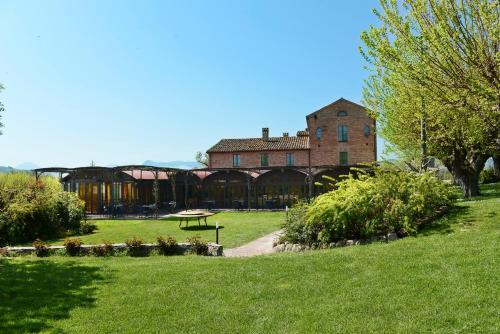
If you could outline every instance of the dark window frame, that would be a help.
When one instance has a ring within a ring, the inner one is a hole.
[[[348,164],[348,152],[346,151],[343,151],[339,152],[339,165],[343,166],[347,166]]]
[[[285,156],[285,162],[286,166],[294,166],[295,164],[295,157],[294,152],[287,152]]]
[[[241,155],[239,154],[233,154],[233,167],[241,167]]]
[[[348,140],[348,129],[347,125],[339,125],[337,129],[337,136],[338,142],[347,142]]]
[[[260,163],[261,167],[268,167],[269,165],[269,154],[267,153],[261,153],[260,156]]]
[[[343,117],[348,116],[348,113],[346,111],[340,110],[342,111],[338,111],[337,114],[338,117]]]

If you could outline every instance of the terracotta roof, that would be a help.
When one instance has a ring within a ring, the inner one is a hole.
[[[309,149],[309,137],[301,136],[297,137],[293,136],[287,137],[270,137],[267,141],[260,138],[232,139],[223,139],[221,140],[207,151],[208,153],[217,152],[227,152],[250,151],[260,151],[283,150],[302,150]]]

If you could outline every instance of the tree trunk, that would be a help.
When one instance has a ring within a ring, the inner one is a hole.
[[[492,157],[493,159],[494,174],[498,180],[499,178],[500,180],[500,155],[496,155]]]
[[[444,162],[445,165],[453,176],[455,184],[457,184],[461,189],[465,198],[480,196],[479,185],[479,175],[488,157],[483,155],[474,154],[465,159],[467,161],[461,161],[461,159],[456,159],[452,161]]]

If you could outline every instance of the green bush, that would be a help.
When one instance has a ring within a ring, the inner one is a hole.
[[[484,168],[480,173],[480,183],[483,184],[495,183],[500,181],[500,180],[495,174],[495,172],[493,168]]]
[[[99,245],[96,245],[91,248],[91,254],[98,257],[102,257],[109,256],[113,254],[114,250],[112,243],[108,241],[103,241],[103,244]]]
[[[40,239],[36,239],[32,244],[35,249],[35,255],[38,257],[43,257],[48,256],[49,252],[49,250],[46,244],[41,240]]]
[[[198,255],[208,255],[208,246],[207,242],[202,240],[199,236],[195,236],[187,238],[188,243],[190,243],[192,247],[193,252]]]
[[[83,243],[81,239],[79,238],[65,238],[63,245],[64,245],[66,249],[66,253],[71,256],[75,256],[79,255],[81,247]]]
[[[66,193],[57,179],[53,177],[43,177],[36,180],[32,174],[20,172],[16,173],[0,174],[0,245],[13,244],[32,241],[37,238],[50,239],[62,236],[68,231],[78,231],[83,216],[84,204],[75,193]]]
[[[178,250],[178,244],[175,238],[175,237],[168,236],[166,239],[160,236],[156,238],[159,249],[160,254],[165,255],[171,255],[175,254]]]
[[[457,197],[458,193],[455,188],[442,182],[431,173],[425,173],[421,175],[405,171],[375,168],[372,176],[365,173],[359,173],[357,179],[351,175],[336,184],[337,189],[319,196],[309,205],[304,203],[295,206],[289,211],[284,228],[284,234],[280,240],[295,243],[309,244],[334,242],[344,239],[368,239],[372,237],[394,232],[401,236],[415,233],[421,224],[433,217],[440,208],[450,206]]]
[[[97,225],[89,222],[88,221],[84,221],[80,226],[79,231],[79,233],[83,235],[92,233],[96,230],[98,229]]]
[[[129,239],[125,241],[128,251],[128,255],[133,256],[148,256],[147,251],[145,247],[143,245],[144,241],[143,240],[139,238],[134,237],[131,239]]]

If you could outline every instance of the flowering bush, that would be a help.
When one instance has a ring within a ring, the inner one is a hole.
[[[417,174],[405,171],[375,168],[372,175],[359,171],[357,178],[350,175],[336,184],[336,189],[319,196],[310,204],[302,203],[293,207],[289,213],[284,228],[284,234],[281,240],[296,243],[310,244],[320,242],[331,242],[343,239],[365,239],[395,231],[399,236],[416,233],[421,224],[433,217],[439,209],[450,206],[459,194],[456,189],[444,183],[430,173]]]
[[[20,172],[16,173],[0,174],[0,245],[13,244],[32,241],[37,238],[50,239],[62,236],[68,231],[78,231],[84,213],[84,204],[76,194],[65,192],[56,178],[50,177],[45,177],[37,179],[29,173]]]

